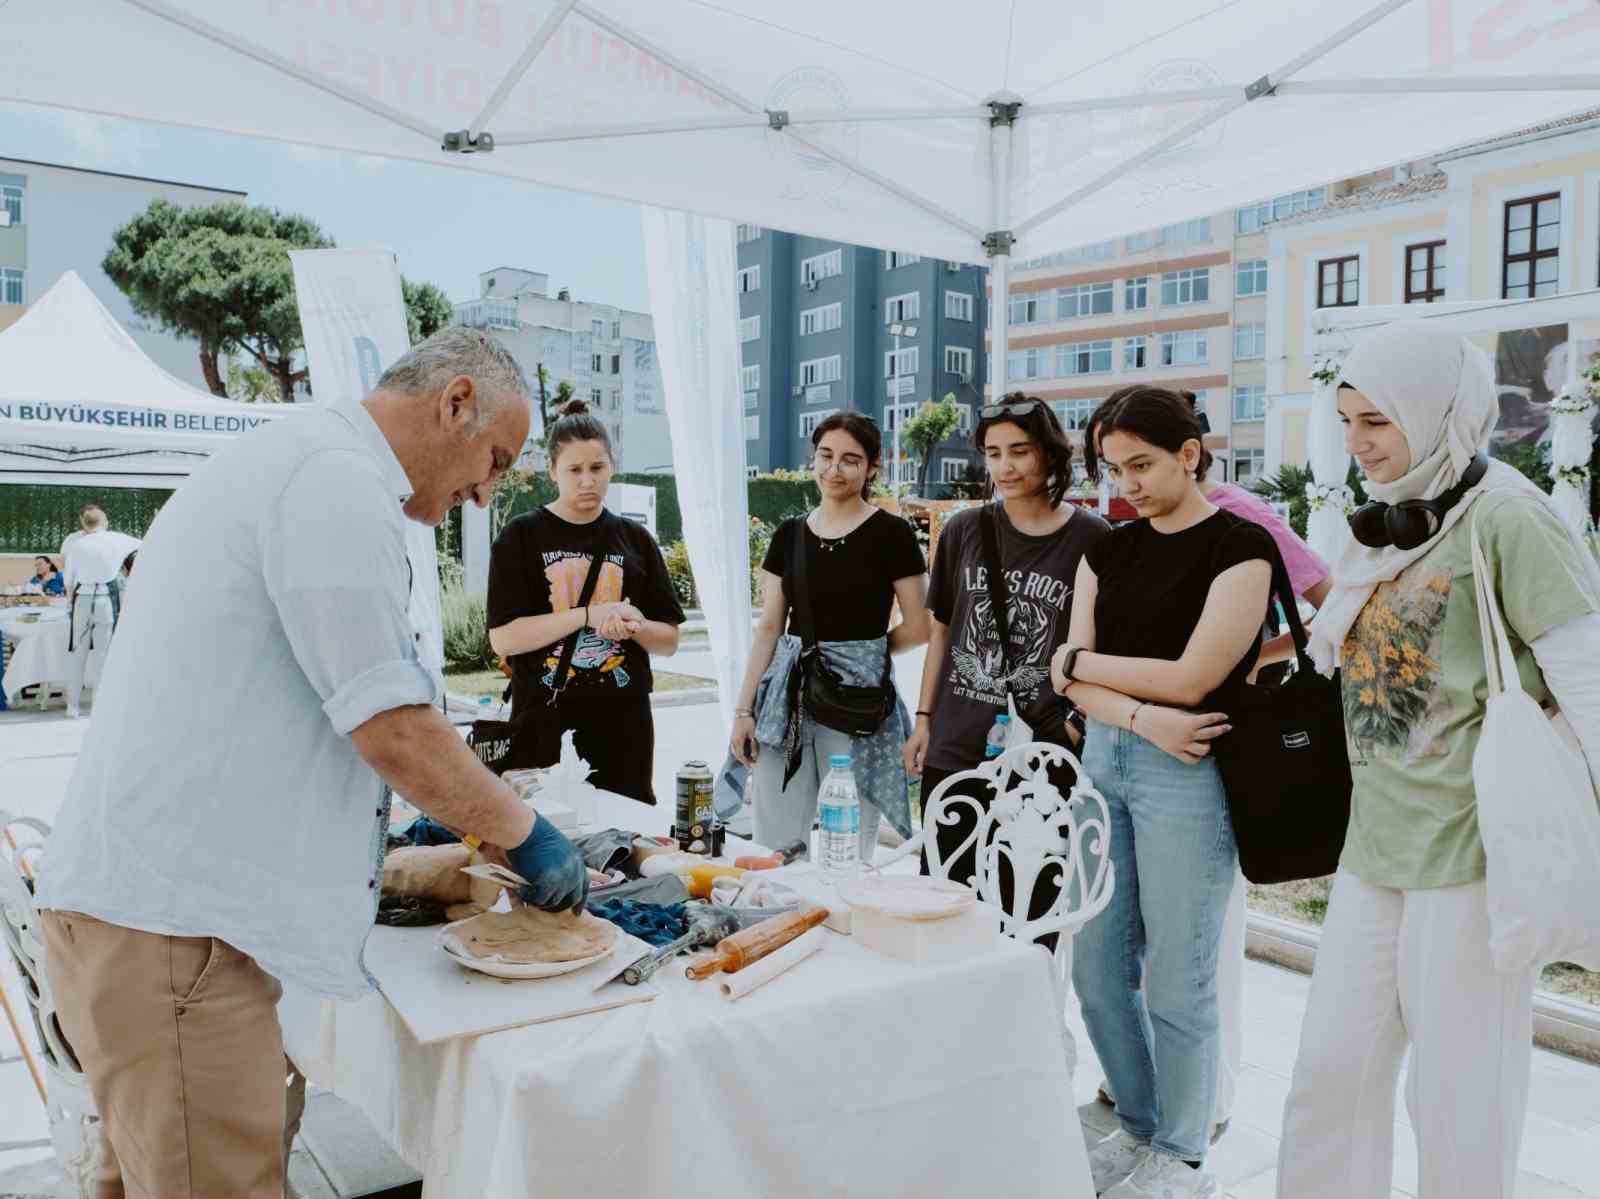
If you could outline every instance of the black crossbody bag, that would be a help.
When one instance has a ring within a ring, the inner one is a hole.
[[[788,557],[788,572],[785,582],[802,646],[798,692],[806,713],[820,725],[858,738],[875,734],[893,711],[896,700],[890,655],[886,647],[883,676],[876,686],[859,686],[845,682],[824,659],[817,642],[809,591],[808,548],[805,519],[797,518]]]
[[[1233,730],[1211,744],[1221,773],[1243,873],[1252,883],[1267,884],[1322,877],[1335,872],[1346,837],[1353,789],[1338,673],[1331,679],[1319,675],[1306,652],[1307,637],[1283,560],[1273,545],[1273,591],[1287,617],[1299,667],[1280,682],[1240,687],[1226,702]]]
[[[467,743],[486,767],[498,776],[513,765],[513,748],[519,729],[533,714],[514,709],[509,720],[474,720],[468,735]],[[592,599],[605,559],[604,533],[611,514],[603,510],[600,519],[590,565],[576,607],[586,608]],[[564,639],[548,705],[555,705],[566,685],[576,647],[585,629],[581,627]]]
[[[1013,672],[1009,634],[1008,598],[999,541],[999,523],[993,504],[986,504],[980,518],[982,549],[993,618],[1000,644],[1007,694],[1015,701],[1010,685]],[[1077,749],[1065,732],[1064,721],[1074,710],[1067,706],[1064,710],[1046,701],[1035,705],[1035,712],[1025,713],[1018,709],[1018,715],[1027,722],[1035,740],[1064,746],[1069,749]],[[1064,720],[1054,719],[1058,712]]]

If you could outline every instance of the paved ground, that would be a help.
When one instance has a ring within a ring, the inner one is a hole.
[[[1245,1069],[1232,1128],[1216,1148],[1211,1160],[1232,1199],[1267,1199],[1273,1195],[1278,1133],[1309,982],[1304,976],[1252,961],[1247,968]],[[1517,1199],[1600,1199],[1600,1069],[1536,1050],[1530,1110]],[[67,722],[57,710],[51,713],[0,713],[0,803],[14,812],[52,819],[90,720]],[[667,707],[657,711],[658,792],[667,795],[676,763],[686,757],[720,758],[723,745],[712,707]],[[23,1064],[0,1062],[0,1141],[46,1136],[45,1115]],[[23,1174],[37,1174],[46,1151],[0,1152],[0,1196],[50,1193]],[[1090,1103],[1101,1075],[1075,1008],[1067,1014],[1077,1037],[1081,1059],[1075,1087],[1079,1103]],[[1414,1144],[1400,1104],[1395,1195],[1414,1195],[1416,1186]],[[903,693],[914,697],[920,659],[896,663]],[[0,978],[20,1015],[22,999],[8,960],[0,969]],[[0,1059],[17,1052],[10,1031],[0,1023]],[[673,664],[691,674],[692,651]]]

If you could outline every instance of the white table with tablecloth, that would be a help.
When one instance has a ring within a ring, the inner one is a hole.
[[[689,982],[678,969],[659,973],[655,1001],[472,1037],[421,1045],[381,994],[338,1005],[289,989],[281,1009],[288,1051],[310,1078],[356,1105],[423,1178],[425,1199],[622,1195],[645,1199],[712,1194],[746,1196],[970,1196],[982,1194],[1088,1199],[1093,1196],[1068,1073],[1061,1007],[1043,950],[1005,940],[993,951],[957,963],[912,965],[881,956],[841,935],[825,930],[823,950],[751,995],[730,1003],[710,983]],[[598,826],[663,832],[671,812],[602,793]]]
[[[36,607],[0,608],[0,635],[14,644],[14,651],[6,665],[3,683],[7,703],[16,703],[21,689],[40,684],[64,684],[68,676],[69,609],[64,606]],[[110,639],[99,638],[88,659],[85,676],[86,685],[92,687],[98,677]]]

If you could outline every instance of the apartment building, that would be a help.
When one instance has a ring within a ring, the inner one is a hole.
[[[200,389],[207,387],[199,361],[198,342],[165,332],[134,313],[130,302],[100,268],[116,229],[159,198],[184,207],[247,199],[245,192],[26,160],[0,158],[0,330],[12,323],[68,270],[75,271],[147,355],[170,373]]]
[[[960,481],[977,458],[969,442],[987,363],[983,330],[986,317],[985,272],[977,267],[742,225],[738,227],[738,297],[747,466],[752,474],[809,463],[811,433],[826,416],[848,408],[877,418],[885,434],[885,479],[916,480],[920,464],[906,446],[894,462],[894,432],[924,404],[955,393],[964,418],[956,433],[930,455],[929,494],[938,494],[940,483]]]
[[[524,269],[501,267],[480,273],[478,298],[454,306],[454,323],[486,330],[511,352],[533,383],[540,365],[548,372],[547,390],[552,394],[564,379],[573,385],[574,394],[589,401],[595,415],[608,426],[619,469],[632,472],[669,472],[673,460],[651,315],[573,298],[567,288],[550,297],[548,274]],[[540,468],[544,461],[530,441],[529,462]]]

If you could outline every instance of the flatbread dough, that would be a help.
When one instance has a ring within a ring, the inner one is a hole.
[[[618,935],[617,926],[590,914],[550,913],[526,906],[507,912],[487,912],[450,927],[445,933],[464,954],[481,959],[494,959],[513,964],[537,964],[573,961],[596,956],[610,948]]]

